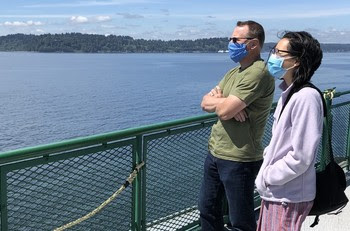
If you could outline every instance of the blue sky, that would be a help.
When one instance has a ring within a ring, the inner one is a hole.
[[[0,35],[4,35],[17,33],[34,34],[75,32],[94,34],[128,35],[136,38],[172,40],[177,39],[191,39],[215,37],[229,37],[237,20],[245,20],[252,19],[262,24],[265,29],[267,42],[274,42],[278,40],[277,34],[285,30],[307,30],[322,43],[350,43],[350,0],[342,0],[328,1],[322,0],[264,1],[252,0],[248,1],[216,0],[89,0],[48,0],[44,1],[34,0],[1,0],[0,7]]]

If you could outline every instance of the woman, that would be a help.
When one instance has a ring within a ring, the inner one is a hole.
[[[323,112],[322,99],[317,90],[309,87],[301,87],[308,82],[320,65],[323,57],[319,42],[306,32],[286,32],[271,53],[267,65],[270,72],[274,77],[283,80],[279,87],[283,90],[274,115],[271,141],[264,151],[264,160],[255,182],[258,191],[262,199],[259,221],[257,230],[270,231],[293,230],[300,230],[302,224],[312,207],[316,191],[316,174],[314,166],[318,147],[321,137],[323,121]]]

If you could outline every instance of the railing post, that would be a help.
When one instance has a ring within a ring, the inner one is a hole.
[[[134,231],[141,231],[142,229],[142,175],[142,171],[143,167],[140,172],[139,172],[132,185],[132,225],[131,230]],[[137,137],[136,135],[136,142],[134,146],[133,147],[133,168],[135,168],[137,164],[141,163],[143,158],[142,157],[142,143],[143,139],[142,135],[138,135]]]
[[[350,111],[349,113],[348,125],[347,134],[347,148],[346,152],[347,160],[347,171],[349,171],[350,169]]]
[[[143,139],[143,144],[142,146],[143,150],[142,155],[144,163],[145,163],[142,169],[141,170],[142,175],[141,173],[142,178],[141,182],[142,186],[142,207],[141,205],[142,211],[142,229],[140,230],[145,231],[146,231],[146,177],[147,161],[147,157],[148,149],[147,151],[148,144],[147,139]]]
[[[6,172],[5,172],[3,167],[0,167],[0,194],[1,214],[1,231],[7,231],[8,229],[8,219],[7,202],[7,185]]]

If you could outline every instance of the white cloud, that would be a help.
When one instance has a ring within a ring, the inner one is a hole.
[[[43,23],[39,21],[35,22],[31,20],[29,21],[27,21],[27,25],[30,26],[35,25],[33,26],[38,26],[43,25]]]
[[[89,21],[87,17],[81,16],[73,16],[69,19],[73,22],[76,23],[87,23]]]
[[[102,22],[109,21],[112,19],[110,16],[97,16],[96,19],[98,22]]]
[[[105,16],[102,15],[98,16],[88,16],[90,17],[84,16],[71,16],[70,19],[71,22],[79,24],[86,23],[97,23],[110,21],[113,19],[109,16]]]
[[[9,26],[27,26],[25,22],[21,22],[17,21],[11,22],[7,21],[2,25]]]
[[[2,24],[2,25],[12,27],[18,27],[35,26],[39,26],[43,25],[43,23],[39,21],[33,21],[31,20],[26,22],[22,21],[12,21],[14,22],[7,21]]]

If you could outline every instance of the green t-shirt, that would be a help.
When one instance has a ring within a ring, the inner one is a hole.
[[[262,159],[262,154],[263,150],[262,143],[262,138],[267,118],[269,114],[273,98],[274,90],[274,80],[268,71],[263,60],[258,60],[242,71],[237,67],[229,71],[220,82],[219,85],[223,92],[224,98],[233,95],[244,101],[247,106],[245,110],[249,118],[244,122],[237,121],[233,118],[225,121],[218,120],[213,126],[209,140],[209,151],[215,156],[222,159],[244,162],[256,161]]]

